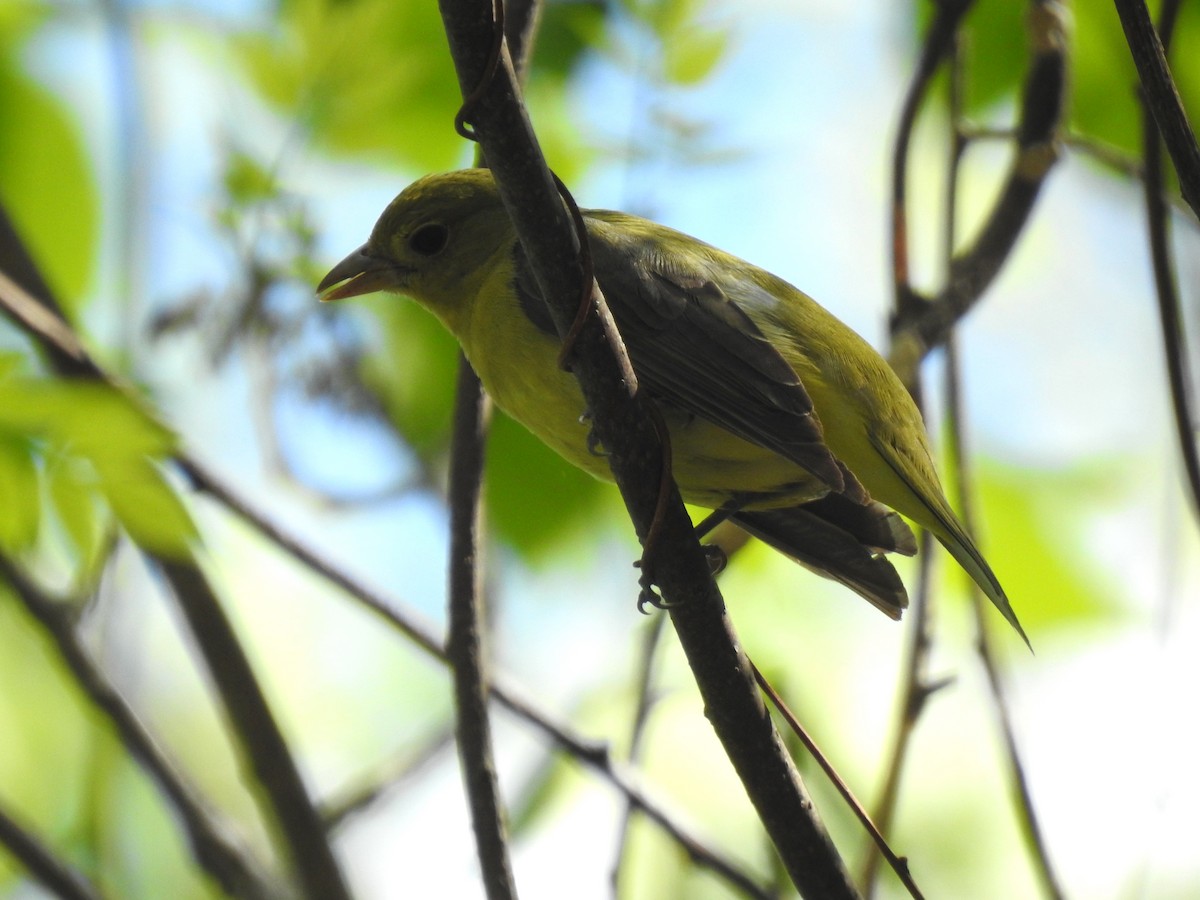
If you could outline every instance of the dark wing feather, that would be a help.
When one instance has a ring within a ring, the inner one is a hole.
[[[592,234],[591,246],[597,278],[642,385],[658,400],[723,427],[741,438],[785,456],[854,502],[865,503],[868,497],[860,482],[828,451],[811,400],[795,371],[759,330],[750,317],[701,271],[687,272],[655,253],[652,243],[632,237],[618,242]],[[519,244],[516,253],[516,287],[525,313],[540,327],[554,331]]]
[[[775,510],[737,512],[731,516],[731,521],[774,548],[809,568],[850,588],[893,619],[899,619],[908,602],[906,590],[895,569],[884,557],[871,553],[858,537],[828,519],[821,508],[808,504],[799,507]]]

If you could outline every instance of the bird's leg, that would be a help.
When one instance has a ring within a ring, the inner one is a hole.
[[[745,501],[736,498],[728,501],[720,508],[712,512],[693,528],[697,540],[701,540],[720,524],[743,507]],[[639,582],[641,589],[637,605],[638,611],[648,615],[646,607],[650,606],[660,610],[670,607],[653,588],[653,579],[641,559],[633,564],[643,570]],[[716,576],[726,567],[728,559],[724,551],[717,544],[702,544],[702,549],[706,557],[711,575]]]
[[[701,540],[744,505],[745,501],[735,498],[726,502],[723,506],[707,515],[694,529],[697,540]],[[703,544],[702,548],[707,558],[711,575],[716,576],[727,566],[728,558],[724,551],[717,544]]]
[[[586,446],[589,453],[594,456],[604,458],[610,455],[604,448],[602,443],[596,434],[594,427],[590,424],[592,421],[592,415],[590,410],[585,410],[579,417],[579,423],[588,426],[588,431],[586,437]]]

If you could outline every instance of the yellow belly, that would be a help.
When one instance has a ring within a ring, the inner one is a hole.
[[[595,453],[587,446],[591,424],[586,418],[586,404],[574,376],[557,368],[558,340],[523,328],[519,333],[505,334],[505,323],[511,318],[482,316],[472,322],[471,339],[463,342],[466,353],[489,394],[500,407],[568,461],[596,477],[611,481],[613,476],[599,447]],[[715,509],[734,497],[752,498],[747,505],[754,508],[786,507],[822,496],[828,490],[800,467],[777,454],[742,439],[708,421],[662,409],[671,439],[673,475],[686,502]],[[502,341],[507,348],[506,353],[480,352],[485,341],[488,347]]]

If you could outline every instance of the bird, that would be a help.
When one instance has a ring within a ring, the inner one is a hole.
[[[809,296],[774,274],[672,228],[624,212],[584,209],[582,214],[596,280],[610,308],[642,390],[653,400],[668,429],[672,473],[685,502],[716,511],[782,553],[853,590],[895,620],[909,603],[903,582],[884,554],[914,555],[918,547],[905,517],[933,534],[1028,645],[1029,641],[999,581],[947,501],[936,470],[921,413],[897,375],[870,344]],[[320,301],[332,301],[382,291],[404,295],[430,310],[451,331],[494,402],[566,460],[598,478],[612,480],[607,461],[589,431],[589,411],[576,379],[558,364],[561,342],[490,170],[477,168],[423,176],[404,189],[383,211],[365,244],[334,266],[316,287]]]

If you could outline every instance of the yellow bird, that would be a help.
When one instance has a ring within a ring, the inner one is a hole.
[[[792,558],[850,587],[895,619],[908,603],[904,586],[881,552],[916,553],[913,535],[894,510],[932,532],[1024,639],[1025,635],[999,582],[949,506],[937,477],[919,410],[889,366],[862,338],[801,291],[771,273],[671,228],[616,211],[584,210],[596,277],[619,328],[641,387],[657,404],[669,428],[674,476],[686,502],[728,512],[731,520]],[[559,339],[490,172],[472,169],[425,177],[404,190],[384,211],[366,244],[332,269],[317,288],[325,302],[382,290],[407,295],[432,311],[456,337],[495,403],[570,462],[600,478],[612,479],[607,463],[589,441],[585,403],[575,378],[558,367]]]

